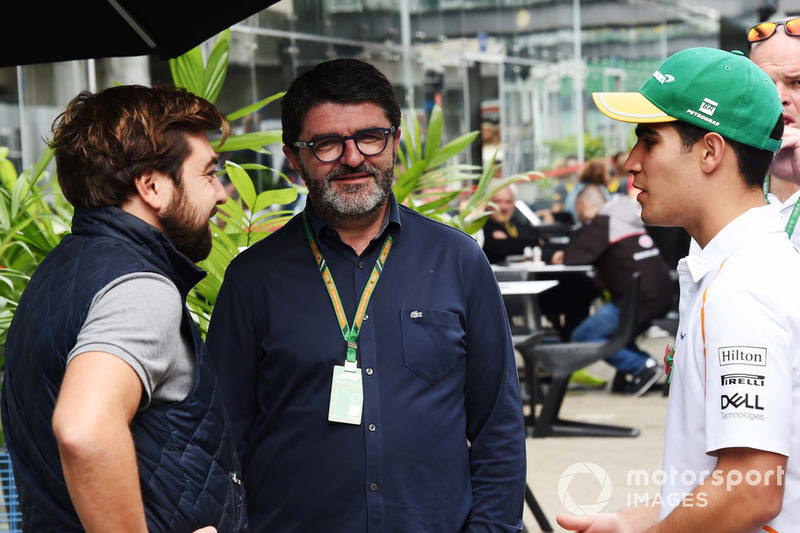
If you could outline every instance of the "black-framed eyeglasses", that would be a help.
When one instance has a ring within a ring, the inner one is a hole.
[[[747,37],[750,44],[767,40],[774,35],[779,26],[783,26],[787,35],[795,37],[800,37],[800,16],[783,21],[770,21],[759,23],[748,30]]]
[[[336,134],[328,134],[315,137],[308,141],[294,141],[293,146],[299,148],[309,148],[314,156],[321,162],[328,163],[339,160],[345,152],[347,140],[353,140],[358,151],[365,156],[375,156],[380,154],[387,148],[389,136],[396,131],[396,126],[388,128],[377,127],[360,130],[349,136],[343,136]]]

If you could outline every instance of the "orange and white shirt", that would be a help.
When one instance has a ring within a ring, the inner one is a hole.
[[[777,453],[788,457],[787,472],[775,472],[773,479],[756,479],[756,473],[742,471],[739,483],[780,482],[784,484],[783,512],[764,529],[783,533],[795,530],[800,520],[800,252],[790,241],[781,224],[777,204],[748,210],[722,229],[705,248],[681,260],[678,265],[681,289],[679,330],[676,338],[673,373],[667,417],[660,505],[661,520],[680,505],[704,506],[708,503],[700,494],[688,499],[683,498],[713,472],[717,461],[715,451],[731,447],[745,447]],[[737,482],[736,474],[724,479],[717,474],[710,479],[728,487]]]

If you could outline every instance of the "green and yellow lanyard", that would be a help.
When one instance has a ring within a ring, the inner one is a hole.
[[[369,302],[382,272],[392,244],[392,237],[388,234],[361,296],[352,324],[349,324],[337,289],[332,275],[311,230],[305,211],[303,217],[305,234],[332,303],[346,346],[346,355],[344,367],[334,367],[334,378],[329,415],[329,420],[348,423],[360,424],[360,404],[356,417],[353,392],[361,393],[360,371],[357,367],[357,341]],[[334,414],[341,406],[336,406],[337,396],[337,379],[343,375],[341,371],[358,374],[357,385],[353,376],[344,375],[344,386],[348,387],[350,398],[350,405],[345,401],[345,411],[340,411],[339,415]]]
[[[792,235],[798,220],[800,217],[800,197],[795,205],[789,218],[786,225],[785,230],[789,237],[791,238]],[[769,187],[770,176],[767,174],[763,183],[763,191],[766,199],[768,199]]]

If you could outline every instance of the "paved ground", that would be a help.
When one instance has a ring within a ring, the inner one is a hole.
[[[561,418],[641,428],[641,434],[635,438],[590,438],[580,437],[527,439],[528,483],[555,532],[565,531],[555,522],[556,514],[599,510],[612,511],[656,496],[659,490],[658,483],[661,465],[667,398],[659,391],[652,391],[637,399],[610,393],[608,384],[605,389],[572,391],[565,398],[561,411]],[[645,335],[639,338],[639,346],[659,360],[663,360],[664,347],[674,342],[667,336],[651,338]],[[614,369],[602,361],[589,367],[591,373],[610,380],[613,376]],[[523,520],[528,532],[541,531],[526,504]]]

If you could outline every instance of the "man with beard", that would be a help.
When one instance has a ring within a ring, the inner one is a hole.
[[[83,91],[54,122],[52,140],[60,187],[75,210],[71,233],[42,261],[23,294],[8,333],[1,417],[14,467],[25,531],[133,531],[190,532],[198,529],[243,531],[247,529],[244,494],[230,426],[201,337],[185,304],[186,294],[205,274],[192,263],[206,258],[212,246],[208,221],[227,197],[216,175],[217,158],[205,131],[222,130],[223,141],[229,131],[226,119],[212,104],[185,91],[164,87],[118,86],[93,94]]]
[[[515,532],[520,529],[525,480],[525,439],[516,366],[504,306],[490,267],[479,245],[466,234],[422,216],[398,204],[392,192],[393,168],[400,139],[401,111],[391,83],[376,69],[363,61],[342,59],[322,63],[296,79],[282,100],[283,151],[309,187],[308,206],[281,229],[239,255],[229,267],[214,310],[207,340],[224,390],[242,460],[251,529],[273,533],[305,531],[348,532]]]

